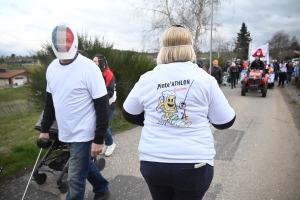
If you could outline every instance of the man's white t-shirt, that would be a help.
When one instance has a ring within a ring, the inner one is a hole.
[[[147,161],[171,163],[193,163],[206,162],[213,166],[213,159],[215,155],[214,142],[213,136],[210,127],[210,123],[217,124],[224,124],[229,122],[234,118],[235,114],[224,95],[215,79],[202,69],[191,62],[176,62],[178,63],[162,64],[157,66],[153,70],[142,75],[126,99],[123,106],[126,111],[132,115],[136,115],[145,111],[145,119],[139,144],[140,160]]]
[[[93,100],[101,97],[107,94],[107,92],[101,71],[94,63],[94,62],[79,54],[73,62],[67,65],[61,65],[58,59],[54,60],[49,66],[46,73],[47,85],[47,92],[51,93],[52,95],[59,132],[59,140],[63,142],[86,142],[94,139],[96,126],[96,118]]]

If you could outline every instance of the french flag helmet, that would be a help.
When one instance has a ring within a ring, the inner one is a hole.
[[[52,32],[52,48],[54,53],[59,60],[64,60],[73,59],[75,56],[77,52],[78,48],[78,42],[77,31],[67,24],[60,24],[56,26]]]

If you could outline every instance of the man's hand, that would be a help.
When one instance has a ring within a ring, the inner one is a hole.
[[[103,149],[103,144],[100,144],[92,143],[91,152],[91,156],[94,157],[95,157],[101,153]]]
[[[47,133],[40,133],[39,139],[40,138],[44,138],[49,139],[49,134]]]

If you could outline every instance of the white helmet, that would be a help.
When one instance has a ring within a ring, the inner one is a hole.
[[[77,52],[78,48],[78,39],[76,30],[71,27],[70,25],[66,24],[58,24],[60,25],[56,26],[52,32],[52,48],[54,52],[54,53],[59,60],[64,60],[73,59],[75,56]]]

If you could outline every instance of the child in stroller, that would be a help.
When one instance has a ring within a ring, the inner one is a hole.
[[[222,85],[227,85],[228,83],[228,77],[227,72],[224,72],[223,74],[222,81]]]
[[[63,143],[64,142],[59,141],[58,136],[59,133],[58,128],[56,121],[55,120],[49,132],[50,140],[43,138],[38,139],[37,144],[39,148],[48,149],[39,163],[33,172],[33,179],[36,183],[40,185],[44,184],[47,178],[46,173],[38,173],[41,172],[48,172],[52,173],[57,176],[58,176],[56,186],[62,193],[66,193],[69,188],[67,182],[62,180],[64,176],[68,170],[68,164],[70,156],[68,149],[67,144]],[[97,160],[95,156],[94,161],[99,170],[100,171],[104,169],[105,165],[105,159],[103,158],[98,159]],[[43,113],[42,112],[37,123],[34,128],[39,131],[41,131],[41,124]],[[57,150],[58,152],[51,156],[52,152]]]

